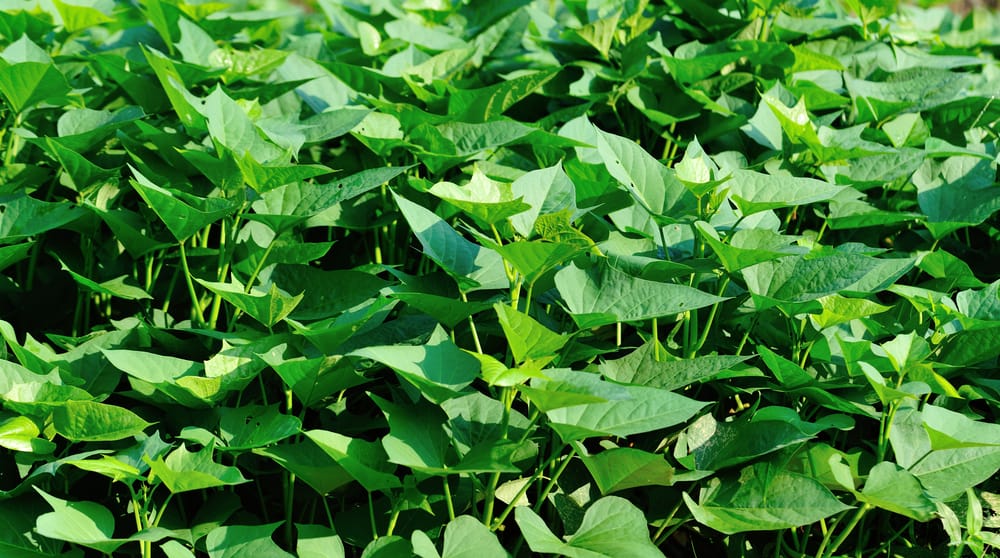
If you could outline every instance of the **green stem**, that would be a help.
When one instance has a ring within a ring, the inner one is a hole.
[[[652,539],[656,546],[660,546],[666,539],[669,534],[663,535],[669,526],[671,521],[675,516],[683,504],[683,499],[680,498],[661,525],[655,533]]]
[[[20,148],[21,137],[13,130],[21,126],[23,118],[23,113],[18,113],[15,117],[13,124],[5,129],[8,136],[8,144],[7,149],[4,155],[4,159],[5,167],[8,167],[14,163],[17,152]]]
[[[469,324],[474,343],[477,353],[483,354],[482,346],[479,338],[475,323],[471,314],[468,318]],[[467,303],[468,299],[466,294],[464,291],[460,291],[460,295],[462,300]]]
[[[716,302],[712,307],[703,328],[700,336],[692,349],[691,353],[687,355],[687,358],[693,358],[703,347],[707,341],[708,336],[719,309],[721,302]],[[722,279],[717,295],[721,297],[728,286],[730,280],[728,275]]]
[[[455,513],[453,499],[450,487],[448,476],[443,476],[442,478],[445,500],[447,508],[449,521],[453,521],[455,518]]]
[[[539,512],[542,505],[551,491],[556,485],[561,475],[565,470],[572,458],[576,456],[577,451],[576,447],[571,447],[570,451],[556,470],[540,494],[538,499],[533,507],[533,511]]]
[[[393,533],[399,517],[401,511],[397,505],[394,505],[390,517],[389,522],[387,527],[386,536],[391,536]]]
[[[839,547],[846,540],[853,530],[864,516],[872,507],[870,504],[864,504],[862,507],[858,508],[854,515],[841,531],[837,538],[830,543],[829,535],[832,535],[832,528],[822,542],[816,554],[816,558],[825,558],[833,555]]]
[[[368,508],[369,512],[369,516],[371,531],[374,540],[379,538],[377,529],[375,516],[374,512],[374,508],[373,499],[371,491],[367,491]],[[260,484],[259,482],[254,484]]]
[[[331,511],[329,505],[325,496],[321,496],[320,499],[327,519],[328,525],[331,529],[335,529]]]
[[[294,503],[294,489],[296,474],[286,471],[284,480],[285,492],[284,513],[285,511],[284,533],[285,541],[289,548],[293,547],[294,535],[294,526],[292,514]]]
[[[556,451],[547,461],[537,468],[530,478],[525,482],[506,507],[491,525],[489,525],[490,529],[494,531],[498,529],[502,526],[505,520],[516,507],[516,503],[525,495],[530,488],[543,474],[546,469],[559,458],[560,454]]]
[[[652,332],[654,347],[654,361],[658,362],[661,360],[660,347],[658,327],[658,319],[653,317],[652,322]]]
[[[483,524],[488,527],[492,528],[493,522],[493,516],[495,505],[495,492],[499,482],[500,472],[495,472],[490,475],[484,498]],[[506,517],[506,513],[502,513],[500,517],[497,519],[498,523],[502,523],[502,519]],[[525,488],[531,483],[525,483]]]
[[[199,298],[195,290],[193,280],[190,271],[187,258],[185,246],[185,241],[181,241],[179,244],[182,268],[191,301],[191,316],[197,327],[204,326],[204,319]]]
[[[248,279],[244,289],[245,293],[249,294],[256,279],[263,268],[275,244],[275,240],[277,239],[277,235],[275,235],[268,244],[258,263],[255,267],[252,273]]]

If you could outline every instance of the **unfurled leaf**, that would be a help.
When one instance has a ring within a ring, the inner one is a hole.
[[[400,480],[394,473],[396,466],[390,463],[382,444],[358,439],[354,439],[333,432],[322,430],[309,430],[304,433],[368,491],[386,490],[403,486]]]
[[[271,284],[269,290],[265,292],[258,288],[251,289],[248,293],[239,283],[222,283],[205,281],[197,279],[199,283],[225,300],[255,319],[266,327],[271,327],[283,319],[291,313],[303,298],[303,293],[293,296],[279,289],[276,284]]]
[[[508,341],[516,362],[520,363],[528,359],[538,360],[545,359],[551,359],[568,340],[566,334],[556,334],[530,317],[504,304],[496,303],[494,307]]]
[[[271,538],[271,534],[278,527],[279,523],[275,523],[268,525],[237,525],[221,526],[209,532],[205,540],[208,553],[210,558],[223,558],[247,555],[270,556],[276,558],[293,558],[293,555],[282,550]]]
[[[582,268],[576,263],[560,270],[555,277],[556,285],[574,319],[580,327],[591,327],[613,323],[663,317],[700,308],[724,301],[725,298],[712,295],[688,286],[644,280],[624,273],[603,262],[599,262]]]
[[[677,425],[695,416],[706,404],[665,390],[638,386],[623,386],[602,381],[598,375],[561,369],[548,369],[544,371],[546,379],[536,379],[531,382],[532,391],[525,391],[529,398],[543,409],[549,408],[546,413],[554,429],[567,441],[602,435],[626,436]],[[557,408],[550,408],[556,401],[560,401]],[[564,394],[570,397],[561,402]]]
[[[503,261],[500,255],[494,251],[471,242],[465,239],[447,223],[428,210],[395,194],[396,202],[410,226],[421,243],[425,254],[453,277],[463,291],[469,292],[477,290],[506,288],[510,283],[504,273]]]
[[[54,430],[71,441],[107,441],[124,439],[139,434],[151,424],[129,410],[122,407],[90,401],[66,401],[65,403],[54,408],[52,418]]]
[[[674,469],[667,462],[663,456],[633,448],[614,448],[581,458],[584,464],[590,472],[602,494],[644,486],[669,486],[673,484]]]
[[[738,478],[714,479],[701,492],[698,503],[685,492],[683,497],[688,507],[698,522],[724,533],[784,529],[809,524],[851,508],[842,503],[820,483],[810,477],[779,471],[769,463],[757,463],[742,470]]]
[[[222,465],[213,460],[214,447],[209,445],[196,452],[191,452],[182,444],[165,457],[159,457],[155,460],[147,460],[152,473],[166,485],[173,494],[215,487],[234,485],[249,482],[237,467]]]
[[[552,533],[541,518],[527,507],[518,507],[515,512],[515,519],[532,552],[544,554],[555,554],[572,558],[585,558],[631,556],[638,558],[662,558],[663,554],[652,544],[642,512],[627,500],[614,496],[606,496],[596,501],[588,508],[578,529],[564,541]]]
[[[460,349],[443,335],[443,331],[437,329],[437,333],[427,345],[415,346],[371,346],[356,350],[351,355],[372,359],[393,368],[401,378],[416,387],[428,400],[438,403],[455,396],[475,379],[479,370],[479,362],[473,357]]]

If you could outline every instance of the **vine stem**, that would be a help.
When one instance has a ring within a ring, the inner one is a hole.
[[[204,317],[202,311],[200,302],[196,292],[194,286],[188,263],[185,246],[185,241],[181,241],[179,244],[182,268],[191,301],[191,310],[192,316],[195,320],[197,325],[200,327],[204,325]]]
[[[722,303],[721,301],[714,304],[711,309],[703,328],[700,336],[687,356],[692,359],[705,344],[716,316],[719,308]],[[730,282],[730,278],[727,274],[721,282],[717,295],[721,297],[724,293]]]
[[[533,483],[541,477],[545,469],[547,469],[561,455],[557,452],[536,469],[535,473],[528,479],[510,501],[507,506],[489,527],[492,531],[496,531],[501,526],[512,511],[517,507],[516,504],[527,492]],[[558,475],[566,467],[562,467],[558,473],[553,475],[553,479],[557,479]]]
[[[832,529],[828,534],[822,541],[816,554],[816,558],[824,558],[833,555],[839,547],[844,542],[864,516],[873,507],[869,504],[865,504],[858,509],[850,520],[844,527],[841,532],[834,541],[830,544],[830,535],[832,535]],[[827,549],[828,543],[830,547]]]
[[[577,447],[571,446],[570,452],[567,454],[562,462],[553,474],[549,481],[543,489],[538,499],[533,507],[533,511],[538,512],[548,495],[555,486],[558,480],[572,459],[577,453]]]
[[[475,347],[478,354],[483,354],[482,348],[476,327],[475,322],[470,314],[468,318],[469,324]],[[467,303],[468,299],[466,294],[464,291],[460,291],[460,294],[462,301]]]
[[[452,494],[449,483],[448,476],[446,475],[442,477],[443,488],[448,514],[449,521],[453,521],[455,518],[455,512]]]
[[[677,513],[683,504],[683,499],[678,499],[677,503],[670,512],[662,524],[655,533],[652,539],[657,547],[664,542],[670,533],[665,533],[670,523]]]

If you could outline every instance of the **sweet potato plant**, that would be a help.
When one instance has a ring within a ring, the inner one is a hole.
[[[1000,424],[1000,238],[998,164],[1000,15],[880,0],[318,0],[303,7],[272,0],[11,0],[0,3],[0,404],[0,555],[7,557],[440,557],[987,556],[1000,544]]]

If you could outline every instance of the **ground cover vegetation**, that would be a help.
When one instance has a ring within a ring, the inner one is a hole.
[[[6,557],[100,556],[497,557],[509,556],[986,556],[999,544],[1000,394],[1000,270],[997,167],[1000,16],[866,1],[679,0],[463,2],[440,0],[317,1],[309,8],[176,0],[12,0],[0,3],[0,335],[0,554]]]

